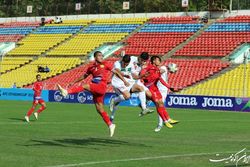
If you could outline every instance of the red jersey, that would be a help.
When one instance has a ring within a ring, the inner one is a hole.
[[[35,82],[33,87],[34,93],[34,98],[41,98],[41,95],[43,87],[43,83],[39,81]]]
[[[161,73],[159,68],[151,64],[148,64],[148,66],[146,68],[142,69],[141,73],[142,75],[146,73],[150,73],[148,75],[143,78],[144,83],[146,87],[149,87],[153,85],[157,85],[158,80],[159,81],[165,86],[168,88],[170,88],[170,85],[165,82],[161,77]]]
[[[103,63],[99,63],[95,62],[91,65],[88,68],[86,74],[92,74],[93,77],[92,82],[97,83],[102,82],[107,83],[108,81],[109,76],[109,72],[112,71],[113,67],[113,66],[106,61],[101,62]]]

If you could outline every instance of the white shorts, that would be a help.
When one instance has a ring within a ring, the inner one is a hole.
[[[162,96],[162,101],[165,103],[168,93],[168,91],[166,90],[161,90],[159,89],[160,92]]]
[[[141,81],[142,80],[138,80],[137,79],[136,84],[143,87],[146,92],[148,89]]]
[[[120,81],[122,82],[119,82],[115,81],[117,82],[111,81],[111,83],[113,87],[115,92],[119,95],[120,95],[122,91],[123,92],[127,91],[130,92],[131,88],[134,86],[135,82],[134,80],[127,80],[127,82],[131,85],[127,86],[129,87],[125,86],[124,82]]]

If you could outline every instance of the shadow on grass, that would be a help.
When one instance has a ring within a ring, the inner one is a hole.
[[[25,122],[27,121],[23,118],[9,118],[7,119],[12,120]],[[36,120],[30,120],[30,122],[34,122]]]
[[[75,147],[79,148],[86,147],[93,148],[88,146],[96,146],[111,147],[109,146],[116,147],[124,146],[143,147],[151,147],[144,144],[138,143],[129,142],[125,141],[112,139],[100,138],[92,138],[76,139],[72,139],[68,138],[70,139],[64,139],[46,140],[34,140],[34,139],[28,142],[32,144],[24,145],[22,146],[51,146],[70,147]],[[95,149],[94,147],[93,149]]]

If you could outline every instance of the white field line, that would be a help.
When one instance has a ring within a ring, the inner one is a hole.
[[[162,159],[166,159],[182,157],[187,157],[204,156],[211,155],[222,154],[226,154],[235,153],[238,151],[227,151],[229,152],[225,152],[217,153],[219,152],[203,153],[192,153],[188,154],[172,155],[159,156],[145,157],[138,158],[120,159],[114,160],[98,161],[94,161],[78,163],[70,164],[63,164],[59,165],[45,166],[48,167],[71,167],[82,166],[95,165],[100,164],[98,165],[105,164],[121,162],[139,161],[150,160]],[[208,161],[209,163],[209,158]]]
[[[54,122],[50,121],[52,122],[45,121],[47,122],[32,121],[29,123],[21,120],[16,122],[12,121],[6,122],[8,121],[0,122],[0,125],[14,125],[31,124],[42,124],[40,125],[49,124],[66,124],[96,124],[96,122],[92,121],[80,121],[64,122],[56,121]],[[230,122],[233,120],[229,119],[218,119],[214,120],[212,119],[208,119],[206,120],[185,120],[181,121],[180,119],[180,123],[183,122],[215,122]],[[142,120],[138,121],[119,121],[117,122],[118,124],[123,123],[155,123],[155,121],[147,121]],[[243,122],[250,123],[250,120],[237,120],[237,122]]]

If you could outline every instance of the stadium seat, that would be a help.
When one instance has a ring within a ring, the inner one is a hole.
[[[38,72],[38,66],[42,66],[43,67],[47,66],[51,69],[49,73],[40,73],[43,80],[50,77],[55,76],[63,72],[73,68],[82,63],[80,62],[82,62],[80,58],[65,58],[59,57],[61,58],[56,58],[48,57],[50,58],[45,57],[41,57],[36,60],[33,61],[27,65],[25,65],[10,72],[5,73],[0,76],[1,82],[1,86],[4,87],[11,87],[14,82],[16,82],[18,87],[22,87],[25,85],[35,82],[35,77]]]
[[[44,81],[43,80],[43,85],[44,83],[46,89],[53,90],[57,89],[56,84],[60,84],[63,87],[69,86],[67,85],[83,75],[84,74],[91,63],[92,62],[85,64],[75,68],[66,72],[51,78]],[[110,58],[106,61],[108,61],[112,64],[117,60],[119,60],[116,58]],[[89,77],[85,79],[84,83],[88,83],[91,81],[92,77],[90,75]],[[113,90],[111,86],[108,87],[108,92],[112,92]],[[29,86],[25,86],[28,88],[32,87],[32,85],[27,85]],[[111,72],[109,77],[111,78]],[[81,84],[80,82],[79,84]]]
[[[246,67],[246,73],[249,74],[250,64],[245,65],[243,64],[232,70],[227,72],[217,77],[207,81],[199,84],[196,86],[187,89],[180,92],[180,94],[199,95],[223,96],[238,97],[249,97],[250,95],[250,79],[248,76],[244,76],[244,71]]]

